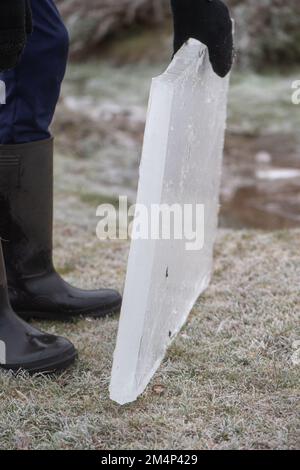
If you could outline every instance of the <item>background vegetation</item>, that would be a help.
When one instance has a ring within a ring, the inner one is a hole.
[[[300,61],[300,31],[299,26],[300,4],[298,0],[228,0],[227,4],[231,7],[232,15],[236,23],[236,44],[238,56],[238,63],[244,66],[255,67],[256,69],[270,65],[290,65]],[[96,50],[100,52],[104,42],[116,40],[121,41],[125,34],[133,34],[140,35],[141,30],[153,28],[166,30],[166,25],[171,22],[170,15],[169,0],[84,0],[56,0],[60,8],[70,31],[72,42],[72,56],[89,55]],[[153,38],[153,41],[159,49],[159,42]]]

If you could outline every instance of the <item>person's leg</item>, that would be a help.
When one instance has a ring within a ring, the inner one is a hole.
[[[43,372],[56,372],[64,369],[74,362],[76,358],[76,351],[73,345],[66,339],[52,335],[45,334],[33,327],[27,324],[17,316],[11,307],[8,296],[5,268],[0,240],[0,369],[11,370],[15,372],[22,370],[32,373]]]
[[[33,34],[29,37],[28,42],[19,63],[15,69],[0,74],[0,79],[5,83],[7,92],[6,104],[0,107],[0,144],[18,144],[50,138],[49,127],[53,117],[60,92],[61,84],[65,74],[69,43],[68,34],[53,0],[31,0],[34,30]]]
[[[8,89],[8,103],[0,108],[0,189],[0,209],[3,219],[0,225],[0,234],[7,242],[3,247],[7,269],[10,298],[13,308],[24,318],[33,317],[64,320],[75,316],[84,315],[99,317],[119,310],[121,303],[121,297],[118,292],[110,289],[101,289],[93,291],[85,291],[69,286],[55,271],[52,260],[53,158],[53,141],[49,133],[49,125],[52,120],[66,66],[68,43],[66,30],[52,0],[32,0],[34,31],[18,67],[13,71],[2,76]]]
[[[46,15],[51,15],[58,18],[57,12],[53,4],[47,0],[32,0],[35,16],[35,32],[31,37],[25,52],[19,64],[16,69],[2,74],[0,78],[5,82],[7,89],[7,104],[0,106],[0,142],[15,144],[21,142],[43,139],[48,136],[48,126],[51,121],[59,93],[59,88],[64,73],[68,47],[67,34],[60,24],[59,29],[60,47],[57,51],[57,61],[51,73],[50,57],[57,48],[50,34],[48,41],[41,41],[42,37],[46,30],[52,30],[51,21],[47,26]],[[2,244],[0,239],[0,368],[15,371],[24,370],[30,373],[45,372],[56,372],[64,369],[74,362],[77,355],[75,348],[68,340],[52,335],[45,334],[21,320],[12,309],[9,298],[5,265],[2,253]],[[19,157],[0,155],[0,175],[2,183],[0,201],[0,237],[7,235],[7,229],[10,225],[9,200],[8,194],[18,180],[19,170]],[[10,244],[11,240],[5,239],[4,246]],[[39,8],[44,3],[45,10]],[[14,148],[20,147],[14,144]]]

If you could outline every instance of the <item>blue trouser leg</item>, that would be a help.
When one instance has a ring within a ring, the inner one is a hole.
[[[13,70],[0,74],[0,79],[6,84],[6,105],[0,105],[0,144],[15,144],[24,143],[46,139],[50,137],[49,129],[60,93],[61,84],[65,74],[69,43],[68,34],[53,0],[31,0],[33,14],[34,28],[33,34],[29,37],[28,42],[17,67]]]

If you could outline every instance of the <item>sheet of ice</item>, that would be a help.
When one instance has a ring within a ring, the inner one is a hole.
[[[204,238],[204,247],[196,251],[186,251],[186,239],[178,240],[132,240],[128,263],[125,289],[113,366],[110,388],[111,399],[121,404],[134,401],[144,390],[163,359],[167,348],[186,321],[194,303],[210,282],[213,259],[213,247],[217,229],[219,194],[227,103],[228,79],[220,79],[211,68],[206,47],[196,40],[190,40],[176,55],[166,72],[153,80],[151,90],[141,163],[137,204],[142,204],[150,210],[152,204],[204,204],[205,209]]]

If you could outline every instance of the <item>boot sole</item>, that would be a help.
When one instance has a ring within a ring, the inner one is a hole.
[[[49,375],[57,373],[62,372],[72,365],[76,360],[78,358],[78,354],[75,349],[70,351],[70,353],[66,355],[60,360],[56,359],[54,362],[49,361],[47,365],[42,366],[38,366],[38,364],[33,364],[32,366],[28,365],[29,366],[20,367],[20,365],[0,365],[0,369],[13,372],[16,376],[19,372],[20,373],[25,371],[31,375],[38,374],[42,374]]]
[[[68,314],[64,312],[58,313],[43,312],[21,311],[16,310],[16,312],[20,317],[26,321],[33,319],[40,320],[55,321],[70,322],[74,320],[74,319],[88,317],[98,319],[107,317],[115,314],[120,313],[121,303],[115,306],[105,309],[96,309],[92,311],[84,311],[73,313]]]

